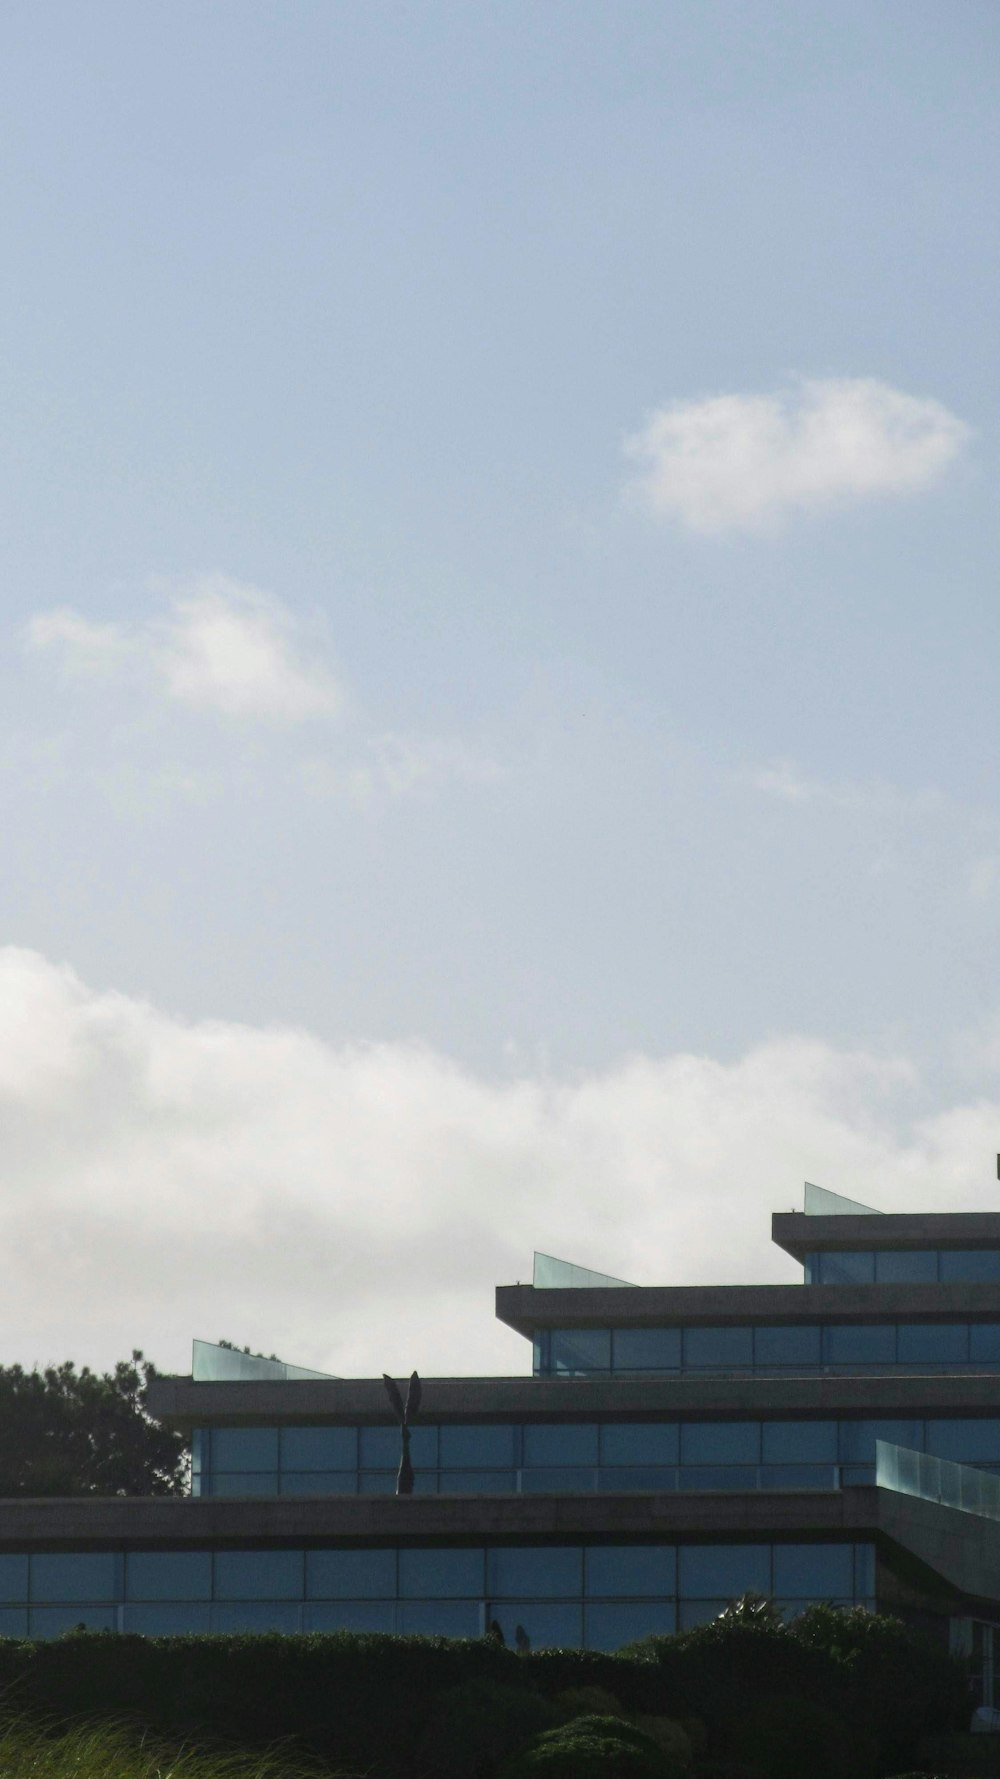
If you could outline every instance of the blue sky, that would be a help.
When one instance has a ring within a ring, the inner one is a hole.
[[[112,1357],[138,1340],[177,1365],[188,1333],[238,1335],[332,1369],[383,1369],[346,1302],[333,1321],[321,1293],[338,1276],[397,1339],[427,1307],[406,1256],[441,1251],[462,1227],[463,1279],[425,1264],[426,1285],[473,1366],[523,1363],[489,1328],[489,1288],[537,1244],[622,1274],[762,1276],[768,1209],[791,1201],[804,1177],[895,1203],[991,1204],[999,1030],[1000,772],[997,738],[998,12],[983,3],[444,4],[32,5],[10,0],[0,13],[3,430],[0,487],[0,961],[0,1089],[14,1141],[0,1229],[23,1289],[24,1358]],[[47,1196],[82,1217],[71,1263],[25,1230]],[[95,1312],[109,1267],[128,1254],[146,1280],[131,1309]],[[304,1232],[281,1277],[254,1271],[273,1221]],[[165,1258],[171,1190],[205,1240]],[[299,1277],[304,1242],[324,1259],[315,1303]],[[713,1251],[718,1215],[734,1218],[732,1251]],[[753,1143],[752,1182],[729,1178]],[[256,1072],[275,1044],[270,1092]]]

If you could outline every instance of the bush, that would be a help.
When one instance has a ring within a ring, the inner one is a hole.
[[[417,1749],[417,1766],[440,1779],[492,1779],[502,1761],[523,1748],[534,1736],[559,1722],[555,1706],[529,1687],[509,1685],[485,1677],[439,1693]]]
[[[617,1717],[591,1715],[577,1718],[558,1728],[545,1732],[503,1767],[500,1779],[682,1779],[682,1770],[657,1748],[656,1744],[632,1725]]]
[[[757,1702],[735,1728],[727,1753],[765,1779],[802,1779],[807,1773],[810,1779],[858,1779],[859,1765],[852,1738],[843,1720],[827,1708],[803,1697],[774,1695]]]

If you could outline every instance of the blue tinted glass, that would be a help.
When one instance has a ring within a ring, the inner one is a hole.
[[[550,1467],[524,1468],[521,1473],[521,1493],[543,1493],[586,1492],[595,1490],[597,1472],[593,1466],[576,1466],[572,1467]]]
[[[647,1370],[677,1370],[681,1363],[681,1332],[678,1328],[644,1329],[615,1329],[614,1336],[614,1367],[616,1371]]]
[[[752,1365],[752,1330],[748,1327],[726,1328],[688,1328],[683,1331],[683,1366],[692,1368],[709,1367],[713,1368],[748,1367]]]
[[[773,1592],[781,1597],[829,1600],[853,1595],[853,1545],[849,1544],[774,1544],[773,1549]]]
[[[837,1427],[836,1421],[765,1421],[762,1428],[762,1461],[766,1464],[834,1464],[838,1454]]]
[[[582,1642],[582,1608],[580,1603],[563,1605],[543,1604],[529,1600],[489,1603],[489,1616],[499,1623],[508,1647],[536,1649],[554,1647],[579,1647]]]
[[[859,1325],[842,1325],[827,1325],[823,1332],[824,1359],[830,1363],[842,1364],[851,1363],[878,1364],[895,1363],[895,1328],[893,1324]]]
[[[607,1424],[600,1428],[600,1455],[604,1466],[626,1465],[668,1465],[677,1463],[679,1455],[679,1433],[677,1424],[673,1422],[635,1423]]]
[[[546,1374],[549,1369],[549,1347],[547,1331],[540,1333],[536,1333],[533,1338],[533,1371],[534,1375]]]
[[[838,1486],[839,1479],[836,1467],[832,1464],[818,1465],[802,1465],[786,1463],[777,1465],[762,1465],[759,1471],[759,1486],[764,1489],[792,1490],[805,1489],[830,1489]]]
[[[391,1598],[396,1596],[396,1552],[392,1549],[346,1549],[312,1550],[306,1552],[306,1592],[310,1599],[356,1599]]]
[[[621,1466],[599,1469],[597,1473],[597,1488],[601,1491],[610,1493],[621,1492],[671,1492],[677,1489],[677,1470],[675,1466]]]
[[[855,1464],[873,1464],[875,1459],[875,1440],[879,1439],[917,1450],[923,1449],[924,1429],[922,1420],[858,1420],[842,1420],[839,1425],[839,1453],[841,1462]]]
[[[585,1648],[612,1652],[631,1642],[653,1635],[671,1635],[676,1629],[676,1608],[673,1602],[634,1601],[611,1604],[586,1605],[584,1613],[585,1629]]]
[[[81,1626],[89,1630],[116,1630],[116,1610],[114,1606],[101,1606],[73,1604],[46,1607],[33,1607],[29,1614],[29,1633],[32,1638],[46,1639],[59,1637]]]
[[[381,1471],[362,1471],[358,1477],[358,1488],[360,1493],[373,1494],[394,1494],[397,1474],[396,1470],[383,1470]],[[426,1488],[426,1482],[423,1473],[419,1473],[414,1485],[414,1492],[423,1492]]]
[[[1000,1251],[992,1250],[949,1251],[945,1250],[940,1253],[940,1278],[942,1282],[990,1282],[1000,1279]]]
[[[882,1283],[936,1283],[938,1276],[938,1256],[936,1251],[885,1251],[875,1253],[875,1281]]]
[[[281,1432],[281,1468],[290,1471],[333,1471],[357,1468],[358,1458],[358,1440],[357,1429],[352,1427],[285,1427]]]
[[[356,1632],[389,1633],[394,1632],[396,1608],[394,1601],[343,1600],[329,1603],[307,1604],[303,1610],[303,1629],[308,1632],[330,1632],[345,1630]]]
[[[230,1472],[243,1471],[263,1472],[277,1469],[279,1442],[277,1428],[213,1428],[211,1440],[211,1464],[214,1471]]]
[[[113,1601],[119,1596],[116,1583],[117,1561],[114,1553],[103,1553],[49,1554],[32,1556],[30,1584],[32,1601]]]
[[[704,1623],[712,1621],[724,1611],[729,1603],[727,1598],[708,1599],[680,1600],[677,1607],[679,1629],[683,1631],[693,1629]]]
[[[452,1549],[424,1549],[403,1547],[399,1552],[399,1595],[403,1598],[428,1598],[483,1597],[485,1579],[484,1554],[482,1548]]]
[[[611,1358],[611,1335],[608,1329],[591,1330],[555,1330],[551,1332],[550,1353],[550,1368],[553,1373],[572,1373],[610,1370]]]
[[[727,1422],[688,1422],[681,1425],[681,1463],[707,1465],[730,1464],[756,1464],[760,1459],[761,1427],[758,1421],[731,1421]]]
[[[855,1593],[858,1598],[866,1598],[875,1595],[875,1554],[874,1545],[869,1543],[860,1543],[855,1545]]]
[[[294,1635],[300,1628],[301,1608],[298,1604],[273,1600],[256,1601],[242,1600],[231,1603],[214,1605],[211,1609],[211,1627],[213,1632],[227,1634],[277,1632]]]
[[[585,1551],[585,1592],[592,1597],[672,1597],[676,1592],[676,1550],[672,1544],[634,1546],[592,1546]]]
[[[442,1470],[439,1474],[439,1489],[441,1493],[464,1494],[494,1494],[516,1492],[518,1480],[514,1471],[482,1470],[467,1471],[453,1470]]]
[[[132,1552],[126,1558],[126,1599],[138,1601],[180,1601],[210,1599],[212,1591],[211,1554],[207,1552]]]
[[[582,1594],[582,1551],[577,1547],[551,1547],[495,1547],[487,1553],[488,1592],[495,1598],[517,1596],[544,1598],[573,1598]]]
[[[689,1492],[718,1490],[739,1491],[754,1489],[757,1485],[757,1466],[725,1466],[681,1466],[678,1471],[678,1489]]]
[[[0,1637],[22,1639],[28,1636],[28,1612],[26,1607],[17,1608],[6,1606],[0,1608]]]
[[[975,1360],[1000,1360],[1000,1323],[978,1324],[970,1324],[970,1359]]]
[[[514,1436],[516,1429],[511,1425],[445,1425],[440,1428],[440,1463],[443,1468],[475,1469],[510,1468],[515,1462]]]
[[[814,1366],[820,1364],[820,1331],[819,1326],[783,1326],[757,1327],[754,1331],[754,1361],[757,1366]]]
[[[207,1451],[207,1431],[198,1427],[192,1430],[191,1441],[191,1457],[192,1477],[200,1476]]]
[[[724,1602],[750,1591],[768,1595],[771,1591],[770,1562],[770,1546],[765,1544],[743,1544],[739,1545],[686,1545],[679,1548],[679,1594],[686,1598],[722,1598]]]
[[[246,1472],[216,1473],[204,1479],[210,1486],[210,1493],[214,1496],[224,1497],[273,1495],[279,1493],[278,1471]]]
[[[7,1602],[27,1600],[28,1596],[28,1557],[24,1555],[0,1555],[0,1600]]]
[[[155,1637],[207,1633],[210,1629],[210,1608],[207,1602],[186,1601],[182,1603],[162,1602],[126,1605],[123,1614],[123,1628],[125,1632]]]
[[[233,1600],[255,1600],[300,1599],[303,1592],[303,1551],[290,1550],[241,1550],[215,1552],[214,1593],[216,1599]]]
[[[981,1460],[993,1462],[1000,1461],[1000,1420],[983,1418],[927,1419],[926,1426],[926,1450],[934,1455],[973,1465]]]
[[[900,1363],[915,1362],[945,1363],[966,1360],[968,1356],[968,1328],[964,1323],[945,1324],[899,1324],[897,1330],[897,1358]]]
[[[309,1495],[352,1494],[357,1492],[357,1473],[353,1471],[342,1471],[322,1472],[307,1471],[303,1472],[283,1472],[280,1478],[280,1492],[284,1495]]]
[[[575,1423],[559,1424],[527,1423],[523,1429],[523,1462],[525,1466],[597,1465],[598,1460],[598,1430],[596,1425]]]
[[[395,1425],[391,1427],[361,1427],[360,1432],[360,1464],[367,1469],[398,1469],[401,1452],[400,1429]],[[417,1424],[411,1431],[411,1460],[416,1470],[422,1466],[435,1468],[437,1464],[437,1426]]]
[[[399,1628],[401,1633],[454,1638],[478,1638],[484,1634],[483,1607],[480,1600],[436,1600],[402,1601],[399,1611]]]
[[[820,1282],[825,1284],[864,1283],[875,1282],[875,1258],[873,1252],[827,1251],[818,1256]]]

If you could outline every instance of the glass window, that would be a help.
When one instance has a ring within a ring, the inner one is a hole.
[[[284,1495],[307,1495],[354,1494],[357,1490],[358,1477],[355,1471],[307,1472],[282,1472],[280,1479],[280,1492]]]
[[[7,1554],[0,1556],[0,1600],[7,1602],[27,1600],[28,1596],[28,1559],[26,1555]]]
[[[830,1600],[853,1595],[853,1570],[854,1550],[851,1544],[774,1544],[773,1549],[773,1590],[776,1595],[802,1599]]]
[[[555,1605],[528,1600],[490,1603],[487,1607],[487,1620],[495,1619],[499,1623],[508,1648],[538,1648],[579,1647],[582,1642],[582,1608],[580,1603]]]
[[[842,1420],[839,1424],[839,1452],[842,1463],[874,1465],[876,1438],[912,1449],[923,1450],[924,1429],[923,1420],[857,1420]]]
[[[1000,1323],[983,1324],[973,1323],[970,1327],[970,1357],[973,1361],[1000,1360]]]
[[[779,1367],[790,1366],[811,1367],[819,1365],[821,1357],[820,1330],[818,1326],[799,1325],[786,1327],[780,1326],[757,1327],[754,1331],[754,1364],[759,1367]]]
[[[596,1487],[596,1469],[591,1466],[524,1468],[521,1473],[521,1493],[576,1493],[593,1491]]]
[[[384,1470],[380,1471],[361,1471],[357,1479],[359,1492],[369,1494],[394,1494],[397,1474],[397,1470]],[[424,1473],[419,1473],[414,1482],[414,1492],[423,1492],[426,1488],[426,1478]]]
[[[360,1428],[360,1464],[367,1469],[391,1469],[394,1474],[398,1470],[401,1453],[401,1439],[398,1426],[369,1426]],[[418,1423],[411,1431],[410,1457],[416,1471],[423,1467],[436,1468],[438,1459],[437,1438],[438,1428],[434,1425],[422,1425]]]
[[[600,1371],[609,1371],[611,1363],[611,1334],[609,1329],[583,1330],[552,1330],[550,1348],[550,1370],[554,1373],[570,1373]]]
[[[659,1328],[645,1329],[615,1329],[613,1349],[615,1371],[678,1370],[681,1363],[681,1336],[678,1328]]]
[[[303,1629],[308,1632],[332,1632],[343,1630],[355,1632],[390,1633],[395,1630],[396,1605],[393,1601],[340,1600],[327,1603],[307,1603],[303,1610]]]
[[[439,1475],[439,1492],[458,1494],[493,1494],[517,1492],[517,1477],[513,1471],[485,1470],[466,1471],[452,1470],[442,1470]]]
[[[515,1428],[511,1425],[468,1425],[443,1425],[440,1430],[440,1463],[442,1468],[476,1469],[511,1468],[515,1462]]]
[[[498,1546],[487,1552],[488,1593],[497,1598],[520,1596],[543,1598],[575,1598],[582,1594],[582,1550],[578,1547],[508,1547]]]
[[[81,1626],[89,1630],[101,1630],[110,1631],[116,1629],[116,1610],[114,1606],[101,1606],[74,1604],[31,1608],[29,1616],[29,1633],[32,1638],[46,1639],[59,1637]]]
[[[603,1466],[632,1465],[675,1465],[679,1457],[679,1430],[676,1422],[609,1424],[603,1425],[600,1430],[600,1459]]]
[[[731,1545],[684,1545],[679,1548],[679,1594],[686,1599],[720,1598],[725,1602],[752,1591],[767,1595],[771,1593],[770,1546],[766,1544],[735,1544]]]
[[[273,1600],[255,1601],[250,1599],[215,1605],[211,1608],[211,1628],[213,1632],[227,1634],[277,1632],[293,1635],[299,1631],[301,1619],[301,1606],[295,1603]]]
[[[886,1251],[875,1253],[875,1280],[880,1283],[936,1283],[938,1276],[938,1255],[936,1251]]]
[[[533,1339],[533,1375],[547,1374],[549,1370],[549,1350],[548,1331],[535,1332]]]
[[[278,1432],[276,1428],[252,1427],[248,1428],[217,1428],[212,1430],[211,1447],[211,1462],[213,1471],[229,1472],[242,1471],[264,1472],[278,1469]]]
[[[17,1608],[6,1606],[0,1608],[0,1637],[22,1639],[28,1636],[28,1612],[26,1607]]]
[[[693,1629],[720,1616],[730,1602],[725,1597],[715,1599],[705,1599],[679,1600],[677,1609],[679,1629],[684,1631]]]
[[[875,1595],[875,1554],[874,1545],[870,1543],[859,1543],[854,1546],[855,1564],[855,1596],[860,1599],[870,1598]]]
[[[598,1461],[598,1430],[596,1425],[575,1423],[560,1424],[528,1423],[523,1427],[523,1462],[525,1466],[551,1466],[596,1465]]]
[[[45,1554],[34,1555],[31,1559],[31,1597],[33,1601],[113,1601],[119,1596],[116,1582],[117,1560],[114,1553]]]
[[[762,1461],[769,1465],[792,1464],[836,1464],[838,1454],[837,1423],[831,1420],[783,1421],[764,1421],[762,1428]]]
[[[209,1483],[209,1492],[214,1496],[223,1497],[274,1495],[279,1492],[278,1471],[248,1472],[215,1473],[203,1480]]]
[[[974,1465],[981,1460],[993,1462],[1000,1461],[1000,1420],[985,1418],[928,1418],[926,1425],[926,1450],[936,1456]]]
[[[331,1471],[356,1469],[358,1461],[358,1435],[355,1427],[286,1427],[281,1430],[281,1467],[288,1471]]]
[[[653,1635],[671,1635],[676,1629],[676,1605],[672,1602],[635,1601],[586,1605],[584,1610],[585,1648],[614,1652],[626,1644]]]
[[[759,1471],[759,1486],[764,1489],[791,1490],[809,1490],[820,1489],[827,1490],[838,1486],[838,1474],[835,1465],[802,1465],[786,1463],[778,1465],[762,1465]]]
[[[865,1364],[891,1364],[895,1362],[895,1326],[891,1324],[862,1325],[858,1324],[828,1325],[823,1330],[824,1360],[836,1364],[858,1363]]]
[[[399,1609],[399,1628],[401,1633],[456,1638],[480,1638],[483,1634],[483,1604],[479,1598],[472,1600],[415,1600],[402,1602]]]
[[[900,1363],[921,1362],[940,1364],[965,1361],[968,1357],[968,1328],[964,1323],[945,1324],[899,1324],[897,1330],[897,1358]]]
[[[215,1599],[234,1600],[257,1600],[300,1599],[303,1592],[303,1552],[299,1550],[238,1550],[215,1552],[214,1591]]]
[[[192,1431],[191,1440],[191,1466],[193,1478],[200,1476],[203,1468],[207,1468],[207,1447],[208,1439],[207,1430],[195,1427]]]
[[[752,1490],[757,1487],[757,1466],[717,1466],[681,1466],[677,1472],[679,1489],[688,1492],[725,1490],[730,1491]]]
[[[405,1598],[429,1598],[482,1597],[484,1590],[484,1554],[482,1548],[434,1548],[428,1549],[405,1547],[399,1550],[399,1596]]]
[[[688,1422],[681,1425],[681,1464],[717,1465],[722,1464],[756,1464],[760,1459],[761,1428],[759,1421],[730,1421],[726,1422]]]
[[[211,1553],[200,1552],[132,1552],[126,1558],[126,1599],[138,1601],[180,1601],[210,1599],[212,1590]]]
[[[824,1284],[861,1283],[872,1283],[875,1278],[875,1258],[873,1252],[827,1251],[818,1255],[819,1269],[819,1281]]]
[[[940,1255],[940,1282],[990,1282],[1000,1279],[1000,1250],[943,1250]]]
[[[622,1466],[620,1467],[599,1469],[597,1473],[597,1489],[604,1492],[671,1492],[677,1489],[677,1470],[675,1466]]]
[[[358,1599],[393,1598],[396,1594],[396,1553],[394,1549],[343,1548],[306,1551],[306,1592],[309,1599]]]
[[[683,1332],[683,1361],[686,1368],[739,1368],[752,1366],[752,1329],[748,1327],[687,1328]]]
[[[592,1597],[673,1597],[676,1592],[676,1548],[668,1544],[649,1545],[591,1546],[585,1552],[586,1593]]]
[[[123,1612],[123,1628],[125,1632],[155,1637],[208,1633],[210,1629],[210,1605],[206,1602],[187,1601],[182,1603],[162,1602],[126,1605]]]

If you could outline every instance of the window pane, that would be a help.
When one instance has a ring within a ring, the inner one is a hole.
[[[773,1590],[775,1595],[822,1600],[853,1596],[853,1544],[774,1544],[773,1549]]]
[[[357,1492],[358,1475],[355,1471],[306,1472],[283,1472],[280,1478],[280,1492],[284,1495],[308,1495],[353,1494]]]
[[[938,1276],[938,1255],[935,1251],[879,1252],[875,1255],[876,1281],[882,1283],[936,1283]]]
[[[140,1634],[154,1637],[208,1633],[210,1629],[210,1605],[206,1602],[187,1601],[183,1603],[167,1603],[163,1602],[125,1605],[123,1616],[123,1628],[126,1633]]]
[[[441,1493],[466,1494],[494,1494],[516,1492],[517,1480],[515,1473],[510,1470],[477,1470],[473,1471],[443,1470],[439,1474],[439,1488]]]
[[[359,1473],[358,1482],[359,1492],[369,1494],[394,1494],[397,1474],[396,1470],[387,1470],[377,1471],[363,1471]],[[423,1492],[426,1488],[426,1479],[422,1474],[414,1482],[414,1492]]]
[[[584,1610],[586,1648],[612,1652],[631,1642],[653,1635],[672,1635],[676,1627],[676,1605],[672,1602],[635,1602],[587,1605]]]
[[[681,1363],[681,1338],[679,1328],[663,1329],[619,1329],[614,1331],[614,1367],[616,1371],[647,1370],[677,1370]]]
[[[844,1364],[849,1363],[890,1364],[895,1362],[895,1328],[893,1324],[859,1325],[827,1325],[823,1333],[824,1358],[828,1363]]]
[[[597,1465],[598,1460],[598,1428],[592,1424],[555,1424],[529,1423],[523,1427],[523,1462],[525,1466]]]
[[[550,1356],[550,1368],[553,1373],[572,1373],[610,1370],[611,1356],[611,1335],[608,1329],[591,1330],[554,1330],[551,1335]]]
[[[737,1545],[686,1545],[679,1548],[679,1594],[686,1599],[722,1598],[724,1602],[740,1596],[748,1591],[770,1594],[770,1546],[766,1544]]]
[[[521,1596],[545,1598],[578,1597],[582,1592],[582,1550],[578,1547],[496,1547],[487,1553],[488,1591],[493,1597]]]
[[[754,1363],[759,1367],[805,1366],[810,1367],[820,1364],[821,1351],[819,1326],[803,1326],[793,1327],[771,1326],[755,1328],[754,1333]]]
[[[677,1489],[677,1470],[675,1466],[622,1466],[620,1467],[599,1469],[597,1473],[597,1489],[606,1492],[671,1492]]]
[[[683,1491],[712,1491],[719,1490],[734,1491],[751,1490],[757,1487],[757,1466],[681,1466],[678,1471],[678,1488]]]
[[[820,1282],[826,1284],[855,1283],[869,1283],[875,1280],[874,1252],[828,1251],[818,1255]]]
[[[492,1602],[487,1609],[488,1619],[497,1619],[509,1648],[528,1647],[535,1650],[548,1647],[579,1647],[582,1642],[582,1609],[580,1604],[566,1605],[539,1604],[532,1601]]]
[[[549,1369],[549,1353],[548,1330],[533,1335],[533,1375],[547,1374]]]
[[[970,1359],[975,1360],[1000,1360],[1000,1323],[978,1324],[970,1324]]]
[[[981,1460],[995,1462],[1000,1460],[1000,1421],[993,1419],[963,1418],[946,1419],[927,1419],[926,1428],[926,1450],[936,1456],[974,1465]]]
[[[357,1632],[390,1633],[395,1629],[396,1605],[391,1601],[345,1600],[336,1602],[313,1604],[307,1603],[303,1610],[303,1629],[314,1632],[331,1632],[346,1630]]]
[[[211,1609],[211,1628],[214,1633],[228,1634],[278,1632],[292,1635],[299,1631],[302,1610],[298,1604],[273,1600],[259,1601],[244,1600],[232,1603],[214,1605]]]
[[[577,1467],[524,1468],[521,1473],[521,1493],[570,1493],[591,1492],[595,1490],[597,1473],[594,1467],[576,1466]]]
[[[679,1430],[676,1422],[657,1422],[653,1423],[609,1424],[600,1428],[600,1449],[601,1463],[605,1466],[628,1465],[675,1465],[679,1456]]]
[[[1000,1251],[994,1250],[949,1251],[945,1250],[940,1253],[940,1278],[942,1282],[990,1282],[1000,1279]]]
[[[114,1601],[118,1596],[116,1581],[116,1558],[114,1553],[48,1554],[31,1556],[31,1598],[35,1601]]]
[[[21,1601],[28,1599],[28,1557],[24,1555],[0,1555],[0,1601]]]
[[[210,1485],[209,1492],[214,1496],[220,1497],[276,1495],[279,1487],[277,1470],[265,1472],[246,1472],[216,1473],[205,1479]]]
[[[312,1550],[306,1552],[306,1588],[309,1599],[349,1599],[393,1598],[396,1594],[396,1551],[391,1549],[356,1549]]]
[[[835,1421],[811,1421],[765,1421],[762,1427],[762,1461],[767,1464],[813,1464],[836,1463],[838,1454],[837,1425]]]
[[[677,1609],[679,1629],[683,1631],[693,1629],[704,1623],[710,1622],[719,1616],[727,1607],[729,1600],[725,1598],[708,1599],[679,1600]]]
[[[485,1579],[484,1554],[482,1548],[454,1549],[424,1549],[403,1547],[399,1552],[399,1593],[401,1597],[426,1598],[483,1597]]]
[[[300,1599],[303,1591],[303,1551],[290,1550],[242,1550],[215,1552],[214,1591],[216,1599],[251,1600]]]
[[[285,1427],[281,1432],[281,1467],[288,1471],[331,1471],[356,1469],[358,1461],[358,1435],[355,1427],[306,1427]]]
[[[26,1607],[17,1608],[6,1606],[0,1608],[0,1637],[22,1639],[28,1636],[28,1611]]]
[[[114,1606],[68,1605],[33,1607],[29,1614],[29,1635],[33,1638],[49,1639],[58,1637],[81,1626],[89,1630],[114,1630],[116,1626],[116,1610]]]
[[[391,1427],[380,1426],[360,1428],[360,1463],[366,1469],[391,1469],[394,1474],[398,1470],[401,1453],[400,1429],[395,1425]],[[418,1424],[411,1431],[410,1459],[417,1470],[423,1467],[437,1468],[437,1426]]]
[[[722,1464],[756,1464],[760,1458],[761,1427],[759,1421],[732,1421],[728,1422],[688,1422],[681,1425],[681,1464],[717,1465]]]
[[[685,1367],[702,1368],[748,1367],[752,1365],[752,1330],[748,1327],[721,1328],[690,1328],[683,1331],[683,1359]]]
[[[965,1324],[899,1324],[897,1331],[897,1356],[899,1362],[921,1362],[940,1363],[962,1361],[968,1358],[968,1329]]]
[[[213,1471],[231,1472],[238,1471],[261,1472],[278,1469],[278,1432],[276,1428],[218,1428],[212,1430],[211,1445],[211,1464]]]
[[[820,1489],[827,1490],[838,1486],[838,1473],[834,1464],[818,1465],[802,1465],[786,1463],[779,1465],[763,1465],[759,1472],[759,1486],[764,1489],[792,1490],[801,1489]]]
[[[676,1593],[676,1549],[672,1544],[633,1546],[592,1546],[585,1551],[586,1592],[589,1596],[618,1597],[644,1596],[671,1597]]]
[[[126,1561],[126,1600],[152,1601],[171,1600],[178,1601],[210,1599],[212,1591],[211,1556],[210,1552],[135,1552],[128,1555]]]
[[[858,1420],[842,1420],[839,1425],[839,1445],[841,1462],[855,1464],[874,1464],[876,1438],[916,1450],[923,1450],[924,1426],[921,1420]]]
[[[874,1545],[869,1543],[860,1543],[855,1545],[855,1596],[861,1599],[875,1596],[875,1556]]]
[[[399,1626],[401,1633],[458,1638],[479,1638],[483,1633],[483,1606],[479,1598],[472,1600],[419,1600],[402,1602],[400,1607]]]
[[[442,1468],[475,1469],[512,1468],[515,1462],[514,1442],[515,1428],[511,1425],[445,1425],[440,1428],[440,1463]]]

